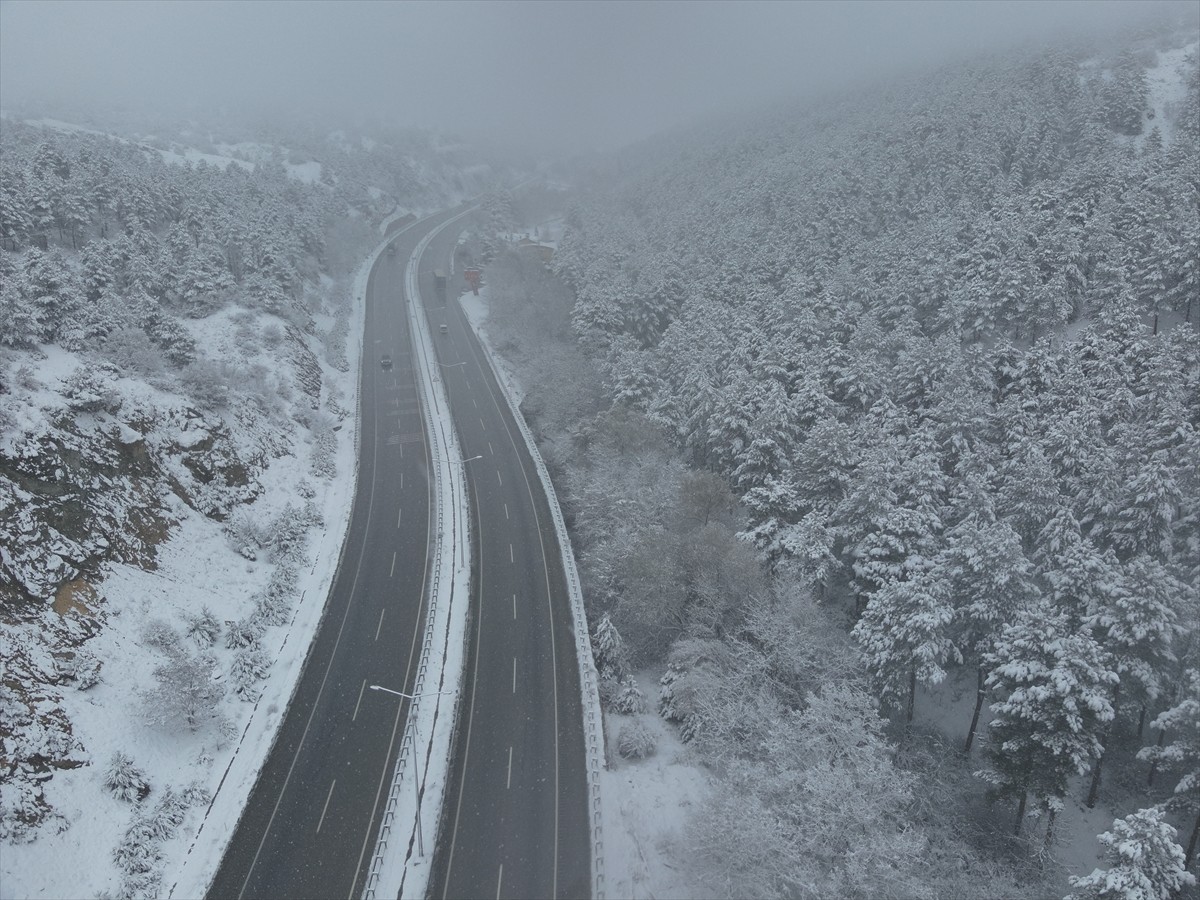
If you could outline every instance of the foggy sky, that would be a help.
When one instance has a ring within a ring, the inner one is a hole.
[[[1124,20],[1146,4],[1088,0],[1015,2],[734,2],[366,2],[113,2],[107,0],[0,1],[0,107],[36,98],[184,111],[217,107],[378,116],[403,124],[438,128],[554,152],[612,148],[700,115],[843,86],[885,73],[972,55],[1017,42]]]

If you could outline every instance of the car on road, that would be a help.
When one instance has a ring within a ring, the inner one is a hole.
[[[383,354],[380,361],[381,369],[386,370],[391,370],[393,367],[392,357],[388,354]]]
[[[387,251],[387,255],[390,257],[394,257],[396,254],[396,248],[395,244],[389,244]]]
[[[440,333],[444,334],[448,333],[448,325],[444,323],[440,325]]]

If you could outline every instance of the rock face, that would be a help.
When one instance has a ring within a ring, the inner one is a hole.
[[[164,501],[170,492],[212,519],[223,520],[235,504],[252,500],[261,490],[256,479],[262,463],[244,458],[225,425],[209,426],[195,409],[167,409],[159,420],[145,413],[124,422],[105,416],[59,417],[47,432],[26,434],[15,443],[12,453],[0,454],[0,532],[12,537],[0,545],[0,604],[41,603],[63,584],[80,576],[97,579],[106,560],[153,569],[156,546],[169,534],[173,521]]]

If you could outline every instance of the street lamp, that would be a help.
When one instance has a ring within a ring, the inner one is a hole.
[[[419,771],[419,767],[414,774],[414,790],[416,806],[416,823],[418,843],[418,855],[424,857],[423,842],[423,830],[421,822],[421,797],[416,775]],[[425,696],[457,694],[457,691],[424,692],[417,694],[409,694],[373,684],[368,687],[374,691],[381,691],[411,700]],[[413,755],[414,766],[418,766],[418,759],[415,744],[415,737],[417,725],[417,720],[413,719],[414,742]]]

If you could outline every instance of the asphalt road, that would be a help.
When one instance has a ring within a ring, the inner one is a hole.
[[[349,532],[326,609],[276,741],[229,844],[208,896],[213,897],[339,898],[360,896],[371,864],[382,808],[392,776],[409,701],[367,687],[374,684],[410,694],[425,616],[425,593],[429,553],[429,461],[414,374],[403,292],[405,266],[416,244],[429,230],[457,213],[457,209],[416,224],[396,237],[397,254],[381,256],[369,279],[360,399],[361,458]],[[379,357],[389,352],[395,368],[382,371]]]
[[[431,242],[419,266],[420,291],[429,318],[463,456],[472,508],[473,572],[469,653],[453,762],[430,885],[430,896],[456,898],[513,897],[517,898],[582,897],[590,895],[590,857],[583,720],[570,606],[553,520],[535,468],[474,335],[455,299],[463,285],[461,272],[451,276],[448,303],[434,293],[432,269],[446,269],[458,234],[451,228]]]

